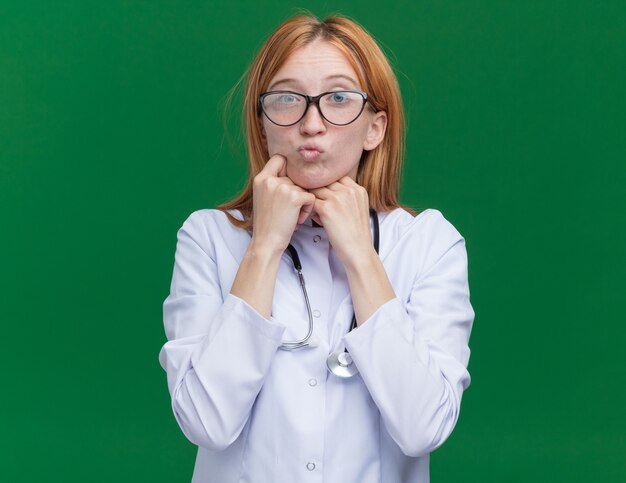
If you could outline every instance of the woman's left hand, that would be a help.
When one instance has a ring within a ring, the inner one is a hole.
[[[312,217],[317,223],[323,225],[331,244],[335,250],[340,261],[345,265],[352,263],[359,257],[366,255],[372,250],[372,238],[370,230],[369,200],[367,190],[347,175],[335,182],[325,187],[308,190],[317,197],[313,209],[315,213]]]
[[[395,297],[395,293],[385,269],[372,244],[372,237],[370,229],[369,201],[367,191],[351,178],[347,176],[325,187],[308,190],[316,196],[312,219],[323,225],[330,242],[345,268],[358,327],[362,324],[383,304]]]

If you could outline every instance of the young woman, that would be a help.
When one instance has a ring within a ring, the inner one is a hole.
[[[398,204],[398,183],[403,160],[404,118],[398,83],[384,54],[369,34],[354,21],[336,16],[322,20],[302,15],[284,22],[267,40],[248,71],[244,103],[249,161],[249,182],[239,197],[218,208],[193,211],[179,231],[170,293],[164,303],[164,324],[168,340],[158,357],[167,374],[174,415],[186,437],[199,447],[192,482],[273,482],[322,481],[326,483],[429,482],[429,454],[446,440],[458,419],[462,394],[470,382],[468,341],[475,314],[469,300],[465,240],[437,209],[428,209],[418,214]]]

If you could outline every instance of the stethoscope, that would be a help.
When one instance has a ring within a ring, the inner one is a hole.
[[[309,300],[302,272],[302,267],[297,252],[293,246],[289,244],[287,249],[291,257],[301,285],[308,313],[309,323],[307,335],[303,339],[296,341],[288,341],[281,344],[280,348],[286,350],[292,350],[304,347],[308,345],[313,332],[313,318]],[[327,358],[327,366],[330,372],[339,377],[348,378],[357,374],[358,370],[346,348],[342,351],[336,351],[331,353]],[[373,243],[377,254],[379,251],[379,222],[377,213],[374,209],[370,209],[370,213],[373,223],[374,234]],[[353,313],[352,323],[349,332],[356,327],[356,315]]]

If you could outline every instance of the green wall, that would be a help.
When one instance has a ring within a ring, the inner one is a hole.
[[[168,292],[178,227],[193,210],[212,207],[236,194],[245,178],[245,157],[230,150],[220,111],[226,92],[237,80],[266,35],[295,10],[289,2],[103,1],[0,1],[0,168],[2,380],[0,478],[8,482],[189,482],[196,448],[184,438],[171,412],[165,377],[156,357],[164,341],[161,305]],[[626,278],[624,217],[626,174],[626,4],[622,1],[474,1],[356,2],[311,2],[303,6],[322,16],[335,10],[353,16],[383,42],[398,70],[409,117],[408,154],[401,199],[418,209],[439,208],[467,239],[472,304],[476,311],[470,366],[473,382],[464,396],[460,421],[447,443],[432,455],[432,482],[626,482],[626,427],[624,282]]]

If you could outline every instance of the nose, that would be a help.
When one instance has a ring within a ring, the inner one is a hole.
[[[300,122],[300,130],[302,134],[311,135],[322,133],[326,130],[325,122],[320,113],[319,108],[315,103],[310,103],[304,117]]]

